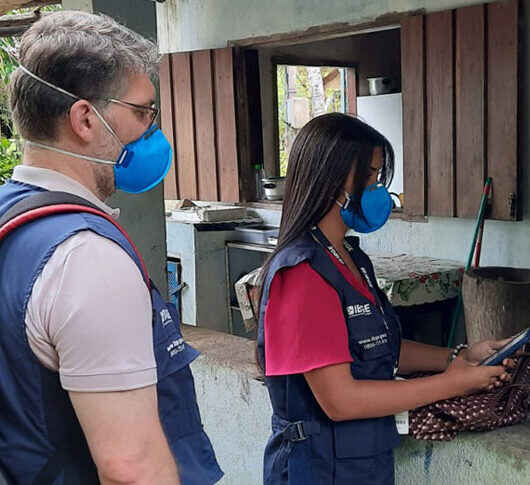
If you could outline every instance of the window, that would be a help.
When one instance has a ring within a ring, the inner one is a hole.
[[[277,76],[278,110],[278,126],[279,168],[280,176],[286,176],[288,157],[292,143],[300,130],[308,121],[317,116],[329,112],[347,112],[347,104],[346,68],[326,66],[322,67],[318,66],[288,65],[279,64],[276,66]]]

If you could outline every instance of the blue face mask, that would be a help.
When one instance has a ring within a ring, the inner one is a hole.
[[[163,180],[167,173],[170,167],[172,158],[172,150],[168,141],[160,129],[154,124],[138,139],[124,146],[120,155],[114,166],[115,182],[116,188],[130,193],[139,193],[147,191],[153,188]]]
[[[340,211],[342,219],[346,226],[359,233],[369,233],[377,230],[385,224],[391,213],[393,205],[391,197],[384,185],[378,182],[365,188],[361,197],[360,206],[361,204],[362,214],[354,210],[351,194],[346,194],[346,201],[341,207]]]

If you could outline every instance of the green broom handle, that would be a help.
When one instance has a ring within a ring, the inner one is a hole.
[[[492,181],[492,177],[488,177],[485,184],[481,200],[481,202],[478,214],[473,238],[465,269],[466,272],[470,269],[481,223],[484,216]],[[456,330],[462,310],[462,292],[460,288],[455,309],[453,313],[452,323],[448,343],[448,347],[453,347]]]

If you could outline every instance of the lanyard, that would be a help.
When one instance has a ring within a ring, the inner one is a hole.
[[[351,245],[344,239],[343,245],[358,268],[361,274],[363,279],[372,291],[373,294],[381,313],[385,314],[383,307],[372,282],[365,267],[359,264],[356,257],[355,251]],[[317,225],[311,229],[311,234],[314,240],[331,253],[342,265],[346,266],[345,262],[331,242],[327,238]]]

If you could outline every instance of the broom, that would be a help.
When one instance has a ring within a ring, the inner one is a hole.
[[[473,239],[465,267],[465,271],[468,271],[471,267],[473,257],[475,250],[480,229],[483,229],[486,207],[488,200],[489,193],[491,188],[492,178],[488,177],[485,184],[477,217]],[[462,291],[460,290],[457,298],[457,302],[453,314],[452,322],[447,347],[453,347],[455,335],[462,310]],[[480,251],[478,254],[478,261],[480,258]]]

